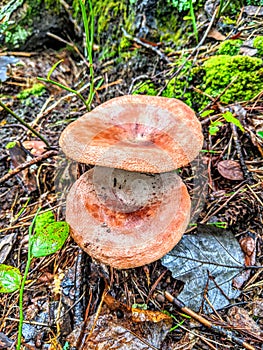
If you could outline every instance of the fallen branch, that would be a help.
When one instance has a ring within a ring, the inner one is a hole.
[[[252,346],[246,342],[242,339],[236,336],[230,331],[214,324],[202,316],[196,313],[192,310],[185,306],[185,304],[181,301],[175,297],[172,296],[169,292],[165,291],[164,295],[168,301],[172,303],[183,312],[188,315],[190,316],[202,324],[216,333],[218,333],[226,337],[231,341],[242,346],[246,349],[251,350],[255,350],[255,347]]]
[[[36,136],[40,138],[46,145],[49,148],[51,148],[49,144],[45,138],[39,133],[35,130],[27,123],[21,118],[13,111],[9,108],[0,100],[0,105],[4,110],[10,114],[17,120],[25,127],[29,130]]]
[[[172,63],[171,62],[168,57],[164,54],[157,48],[151,45],[140,40],[139,38],[135,37],[134,37],[126,32],[124,28],[121,28],[125,37],[132,41],[133,41],[142,46],[153,51],[162,59],[168,63]]]
[[[10,170],[7,174],[0,178],[0,184],[6,181],[12,177],[17,174],[21,171],[31,166],[32,165],[37,163],[48,158],[55,156],[58,154],[58,151],[52,150],[49,151],[41,155],[26,162],[25,162],[14,169]]]

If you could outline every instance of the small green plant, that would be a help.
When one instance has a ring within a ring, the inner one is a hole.
[[[226,111],[226,112],[222,114],[222,117],[229,123],[231,123],[238,127],[243,133],[245,131],[240,121],[235,117],[234,116],[230,111]]]
[[[148,308],[147,304],[138,304],[134,303],[136,304],[132,304],[132,308],[134,309],[147,310]]]
[[[29,228],[29,237],[27,261],[23,277],[17,268],[3,264],[0,264],[0,293],[10,293],[19,290],[19,321],[17,343],[16,349],[20,350],[22,338],[22,328],[24,319],[23,310],[23,302],[24,290],[27,279],[27,277],[33,258],[38,258],[52,254],[61,249],[67,238],[69,233],[69,226],[65,221],[56,222],[54,215],[51,211],[39,215],[39,208]]]
[[[95,94],[95,90],[102,84],[103,80],[100,80],[95,89],[94,84],[94,78],[93,55],[94,31],[94,17],[95,17],[92,4],[92,0],[88,0],[89,12],[89,18],[87,17],[87,13],[85,5],[85,0],[78,0],[81,10],[85,33],[85,39],[86,44],[84,50],[84,56],[88,59],[89,67],[89,71],[90,85],[88,98],[86,99],[77,91],[69,87],[51,79],[51,75],[56,68],[63,60],[61,60],[55,63],[50,70],[46,78],[38,77],[39,80],[45,82],[50,83],[59,87],[74,94],[80,98],[85,105],[88,110],[90,110],[93,99]]]
[[[223,123],[220,121],[212,121],[209,126],[208,130],[210,135],[212,136],[216,135],[218,131],[219,131],[221,126],[223,126]]]
[[[182,325],[186,320],[184,319],[190,319],[192,318],[188,315],[183,313],[180,313],[181,316],[185,318],[181,321],[180,321],[175,317],[177,316],[175,316],[169,312],[165,310],[164,310],[161,312],[171,317],[176,323],[176,325],[170,328],[170,332],[174,331],[176,329]]]
[[[244,129],[241,123],[230,111],[226,111],[221,115],[224,119],[226,122],[234,124],[237,127],[243,132],[244,132]],[[221,120],[217,120],[211,121],[209,126],[208,129],[209,134],[212,136],[216,135],[220,129],[224,124],[222,121],[222,118],[220,118]],[[215,111],[209,110],[207,110],[200,115],[203,117],[208,116]]]
[[[190,1],[188,0],[168,0],[168,3],[170,3],[176,8],[177,8],[179,12],[188,11],[190,8]],[[194,0],[193,2],[195,2]]]
[[[220,222],[215,222],[207,223],[207,225],[212,226],[223,229],[226,229],[228,225],[227,222],[219,221]]]
[[[197,28],[195,15],[194,11],[194,7],[193,4],[197,1],[193,0],[168,0],[168,3],[171,3],[173,7],[177,8],[179,12],[188,11],[189,9],[190,13],[190,18],[192,22],[193,29],[196,40],[198,43],[198,32]],[[188,15],[183,18],[185,19],[189,19]]]
[[[263,131],[259,131],[258,130],[257,135],[263,139]]]

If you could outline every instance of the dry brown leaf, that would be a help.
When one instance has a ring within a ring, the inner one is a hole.
[[[246,266],[250,266],[255,264],[255,259],[256,259],[255,255],[256,251],[256,242],[254,238],[249,236],[242,238],[239,242],[242,249],[245,254],[245,264]]]
[[[16,176],[16,177],[20,182],[21,184],[25,189],[29,193],[34,191],[37,189],[37,185],[36,178],[34,171],[34,166],[29,167],[31,168],[27,168],[19,172]],[[8,149],[11,161],[11,168],[14,169],[32,158],[28,157],[28,155],[25,150],[22,146],[20,142],[16,142],[16,143],[13,147],[9,148]]]
[[[158,322],[170,320],[170,317],[167,315],[157,311],[143,310],[135,308],[132,308],[132,321],[135,322],[152,322],[156,323]]]
[[[255,265],[256,259],[256,241],[253,237],[249,236],[240,239],[239,243],[245,256],[245,266],[250,266]],[[246,269],[248,270],[244,270],[234,278],[233,282],[233,286],[239,290],[250,277],[251,275],[251,269]]]
[[[156,348],[160,348],[163,341],[171,328],[173,321],[171,317],[160,312],[149,311],[147,310],[133,309],[115,299],[108,294],[103,297],[105,303],[101,311],[99,316],[95,315],[90,316],[84,331],[85,336],[82,339],[83,329],[74,330],[67,338],[71,346],[76,346],[81,338],[81,349],[98,350],[118,349],[133,350],[152,350]],[[120,311],[122,311],[121,319],[117,316]]]
[[[46,152],[46,144],[42,141],[34,140],[30,140],[32,141],[24,141],[23,143],[23,147],[24,145],[25,149],[30,150],[31,153],[36,156],[40,156],[42,154]]]
[[[98,350],[122,349],[129,350],[147,350],[160,349],[162,343],[169,331],[172,324],[172,319],[167,319],[156,323],[147,321],[142,323],[133,323],[131,319],[125,315],[120,319],[113,314],[109,314],[109,310],[106,305],[102,309],[98,318],[96,315],[89,316],[87,325],[84,331],[85,336],[83,337],[81,332],[74,330],[67,338],[67,339],[71,346],[76,346],[81,338],[81,349]]]
[[[226,36],[220,33],[216,28],[213,28],[209,31],[208,36],[209,37],[219,41],[224,41],[226,38]]]
[[[240,181],[244,179],[244,176],[239,163],[237,161],[231,160],[222,160],[224,161],[220,161],[217,165],[218,173],[219,171],[220,175],[227,179],[232,180],[238,180]]]

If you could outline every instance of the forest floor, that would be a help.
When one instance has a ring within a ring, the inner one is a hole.
[[[207,227],[214,233],[221,235],[231,231],[241,246],[244,256],[243,266],[253,266],[242,274],[238,287],[240,291],[235,299],[230,297],[228,305],[221,308],[215,307],[210,302],[210,312],[200,306],[197,315],[202,315],[213,325],[232,332],[232,337],[205,326],[203,321],[187,316],[187,310],[180,310],[164,296],[164,291],[179,297],[184,284],[160,260],[141,267],[125,270],[114,269],[95,261],[80,249],[70,237],[59,251],[46,257],[34,258],[31,263],[23,300],[24,321],[23,332],[23,345],[25,349],[236,349],[262,349],[263,337],[263,281],[263,210],[263,91],[249,100],[224,103],[218,98],[211,97],[207,106],[198,109],[193,106],[202,125],[205,140],[202,152],[194,163],[181,169],[180,175],[186,184],[192,199],[192,217],[186,235],[198,235],[198,228]],[[70,186],[74,180],[77,166],[71,163],[61,163],[65,158],[59,148],[58,142],[61,133],[66,126],[86,112],[86,107],[75,95],[49,83],[36,94],[37,77],[46,77],[50,69],[58,60],[64,59],[51,76],[54,80],[77,90],[83,87],[83,95],[87,96],[89,77],[87,65],[76,54],[63,49],[58,52],[48,49],[43,52],[28,52],[12,53],[18,62],[7,65],[7,80],[1,84],[1,101],[27,122],[47,140],[52,150],[5,111],[1,109],[0,150],[0,263],[19,268],[24,273],[28,251],[28,230],[38,209],[42,213],[52,210],[57,221],[65,220],[65,185]],[[193,65],[199,66],[214,53],[222,40],[239,38],[246,43],[262,32],[263,17],[261,12],[249,14],[241,11],[237,22],[230,31],[224,33],[219,21],[213,23],[213,32],[206,33],[206,27],[199,29],[200,40],[204,38],[200,47],[196,46],[193,35],[185,51],[148,42],[132,40],[128,50],[139,52],[123,60],[117,57],[107,60],[94,62],[96,82],[103,80],[94,97],[92,109],[111,98],[133,93],[138,83],[146,81],[154,82],[156,91],[160,92],[170,78],[180,76],[180,71],[183,67],[174,63],[184,58]],[[0,349],[15,349],[19,319],[19,289],[11,293],[0,294]],[[33,159],[34,164],[14,173],[8,171]],[[254,55],[255,51],[245,44],[241,55]],[[227,111],[236,118],[229,122],[222,115]],[[21,92],[34,86],[35,91],[21,96]],[[202,296],[203,301],[208,300],[205,287]],[[142,88],[139,93],[146,93],[150,91]],[[1,52],[2,59],[10,54]],[[15,147],[10,147],[10,142],[17,142]],[[235,255],[234,251],[228,251],[229,255]],[[194,90],[195,86],[190,85],[189,89]]]

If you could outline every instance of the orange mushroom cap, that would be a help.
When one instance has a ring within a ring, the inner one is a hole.
[[[71,228],[71,235],[78,245],[91,256],[106,264],[122,269],[140,266],[154,261],[162,257],[174,247],[181,238],[188,224],[190,213],[190,199],[186,187],[178,175],[174,172],[153,175],[110,168],[95,167],[82,175],[73,185],[67,197],[66,214],[66,219]]]
[[[115,98],[101,105],[72,123],[63,131],[59,141],[63,151],[68,157],[82,163],[90,164],[141,172],[159,173],[171,171],[187,164],[197,156],[202,147],[203,139],[200,123],[191,109],[184,103],[176,99],[154,96],[128,95]]]

